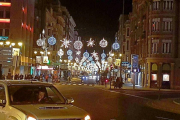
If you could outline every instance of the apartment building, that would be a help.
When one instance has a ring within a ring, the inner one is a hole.
[[[130,55],[133,54],[138,55],[139,72],[137,74],[137,80],[136,84],[140,85],[144,87],[155,88],[163,88],[178,89],[180,85],[180,77],[179,73],[180,69],[179,56],[180,58],[179,49],[179,13],[179,9],[180,1],[176,0],[133,0],[133,11],[129,15],[129,20],[125,21],[130,23],[130,39],[129,38],[130,44]],[[128,24],[124,24],[126,29],[128,28]],[[126,35],[127,33],[128,30],[126,30]]]
[[[13,74],[13,70],[16,69],[16,73],[23,74],[28,73],[32,64],[32,46],[28,46],[31,45],[33,41],[34,21],[34,0],[29,1],[25,0],[1,0],[0,3],[0,35],[2,39],[1,40],[3,46],[0,46],[2,50],[7,50],[8,48],[9,53],[7,54],[3,54],[4,59],[2,60],[4,61],[0,61],[0,64],[4,64],[2,66],[2,70],[3,74],[7,75],[8,72]],[[13,56],[13,52],[15,49],[15,47],[18,53],[16,56]],[[23,46],[18,46],[19,41],[20,43],[21,41],[22,45]],[[7,45],[6,42],[10,42]],[[14,61],[17,64],[13,64]]]

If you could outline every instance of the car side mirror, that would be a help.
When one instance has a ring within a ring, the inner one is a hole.
[[[0,99],[0,106],[3,106],[4,107],[6,103],[6,100],[2,99]]]
[[[74,99],[72,98],[67,98],[66,100],[67,104],[70,104],[74,103]]]

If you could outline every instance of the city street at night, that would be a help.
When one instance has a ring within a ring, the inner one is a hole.
[[[180,0],[0,0],[0,120],[180,120]]]

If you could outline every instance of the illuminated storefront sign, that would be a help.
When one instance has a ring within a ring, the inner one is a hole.
[[[38,66],[37,69],[48,70],[53,70],[53,68],[49,68],[48,66]]]
[[[10,37],[0,36],[0,40],[3,40],[4,41],[8,39]]]
[[[11,3],[4,2],[0,2],[0,6],[9,7],[11,6]]]

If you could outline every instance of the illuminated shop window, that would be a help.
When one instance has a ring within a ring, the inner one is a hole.
[[[151,80],[153,81],[157,81],[157,74],[151,74]]]
[[[169,81],[169,74],[163,74],[163,81]]]

